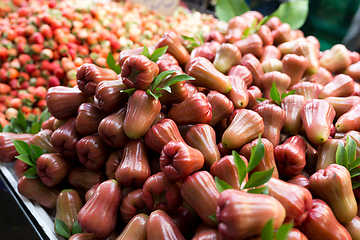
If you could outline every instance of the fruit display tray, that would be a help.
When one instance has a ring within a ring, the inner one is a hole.
[[[41,206],[36,202],[24,197],[18,192],[17,187],[17,178],[14,172],[13,167],[13,163],[0,163],[0,177],[18,205],[34,228],[34,229],[41,239],[48,240],[63,240],[64,238],[56,235],[54,229],[54,221],[55,213],[54,209],[46,209]]]

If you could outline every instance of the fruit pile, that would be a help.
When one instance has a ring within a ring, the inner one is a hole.
[[[57,85],[76,86],[76,68],[85,63],[93,63],[99,66],[106,67],[106,59],[110,51],[116,60],[120,50],[136,48],[144,45],[153,46],[163,33],[167,30],[172,29],[180,34],[192,37],[200,31],[207,32],[214,28],[217,21],[213,16],[202,14],[198,12],[192,13],[180,7],[174,15],[170,17],[150,11],[139,5],[128,2],[93,3],[93,1],[67,0],[59,1],[18,0],[14,1],[6,0],[0,2],[0,123],[3,127],[16,115],[19,109],[31,119],[46,108],[46,89]]]
[[[204,43],[199,44],[197,39],[183,37],[171,30],[164,33],[153,47],[145,45],[138,48],[120,51],[117,63],[105,68],[92,63],[83,63],[76,71],[76,87],[56,86],[47,90],[46,99],[51,118],[42,121],[42,130],[35,134],[0,133],[0,159],[4,162],[13,162],[18,181],[18,193],[48,208],[57,208],[54,222],[56,233],[71,239],[175,239],[359,239],[360,234],[360,220],[358,216],[360,149],[360,102],[359,73],[360,55],[339,44],[321,53],[317,39],[311,36],[305,37],[300,30],[291,30],[290,26],[276,17],[266,19],[258,12],[250,11],[229,20],[225,33],[213,30],[203,35]]]

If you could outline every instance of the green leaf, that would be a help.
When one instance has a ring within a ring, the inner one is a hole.
[[[71,235],[70,231],[68,227],[63,221],[59,219],[55,219],[55,231],[60,235],[68,239],[72,236]]]
[[[15,147],[17,151],[20,155],[23,154],[30,154],[30,147],[26,142],[19,140],[12,139],[12,143],[13,142]]]
[[[286,93],[287,92],[282,93],[281,98],[281,99],[285,99],[284,98],[290,95],[294,95],[296,91],[296,89],[295,89],[293,90],[292,90]]]
[[[245,189],[248,188],[252,188],[260,186],[264,184],[269,181],[272,176],[272,175],[274,168],[273,166],[272,168],[264,171],[259,172],[255,172],[252,174],[247,182],[244,187]]]
[[[39,122],[36,122],[34,121],[31,126],[30,133],[32,134],[36,134],[41,130],[41,126]]]
[[[6,124],[8,125],[5,125],[2,131],[5,132],[14,132],[13,128],[12,128],[11,124]]]
[[[24,114],[23,115],[20,109],[18,112],[18,113],[16,121],[18,125],[20,125],[22,129],[26,130],[27,126],[26,120]]]
[[[196,79],[186,74],[180,74],[182,75],[177,75],[171,78],[166,84],[163,88],[164,90],[170,86],[175,84],[179,82],[190,80],[194,80]]]
[[[345,167],[346,169],[348,166],[348,158],[347,160],[348,156],[346,150],[342,142],[340,142],[337,148],[336,153],[336,163]]]
[[[354,176],[359,176],[360,174],[360,168],[354,168],[354,169],[350,171],[350,174],[351,178],[356,177]]]
[[[229,185],[229,184],[222,180],[217,177],[215,177],[215,184],[217,189],[220,193],[227,189],[233,189],[233,187]]]
[[[30,155],[33,162],[36,163],[36,160],[43,154],[43,150],[39,147],[35,145],[31,144],[30,145]]]
[[[51,115],[49,111],[48,112],[48,108],[47,108],[43,111],[42,112],[40,116],[40,125],[45,121],[49,119]]]
[[[15,157],[15,158],[20,160],[29,165],[30,166],[36,166],[31,159],[31,156],[28,154],[22,154]]]
[[[286,223],[281,226],[280,226],[276,232],[276,238],[274,239],[279,240],[287,240],[288,238],[288,234],[293,227],[293,224],[291,223]]]
[[[265,148],[264,145],[261,140],[261,136],[259,133],[258,141],[256,145],[251,148],[251,154],[247,168],[247,170],[245,171],[249,172],[251,171],[259,164],[263,157],[265,152]]]
[[[269,190],[268,187],[269,186],[263,186],[265,187],[262,187],[250,189],[246,192],[250,193],[259,194],[263,194],[268,195]]]
[[[164,46],[164,47],[159,48],[154,51],[149,59],[154,62],[157,62],[160,57],[165,54],[168,48],[168,46]]]
[[[273,219],[270,219],[263,227],[261,233],[261,239],[264,240],[273,240],[274,230],[273,223]]]
[[[217,16],[219,20],[227,22],[232,18],[240,15],[250,10],[249,6],[247,4],[244,0],[217,0],[217,3],[215,7],[216,16]]]
[[[209,216],[210,219],[217,223],[218,223],[216,218],[216,214],[213,214]]]
[[[352,183],[352,189],[354,189],[360,186],[360,181],[352,180],[351,179]]]
[[[34,179],[38,178],[38,176],[36,172],[36,168],[37,167],[33,166],[29,168],[24,174],[25,177],[30,179]]]
[[[307,0],[300,0],[296,1],[292,1],[280,4],[280,5],[277,10],[275,10],[269,17],[278,16],[282,23],[288,23],[291,27],[292,30],[301,28],[305,22],[308,15],[309,9],[309,1]]]
[[[16,119],[14,118],[12,118],[10,122],[10,123],[12,126],[13,132],[16,133],[24,133],[26,132],[26,128],[25,130],[21,125],[18,124]]]
[[[268,99],[264,98],[258,98],[255,100],[259,103]]]
[[[131,96],[136,90],[136,88],[130,88],[128,89],[120,90],[121,93],[128,93],[128,96]]]
[[[355,160],[356,152],[357,145],[354,139],[348,135],[347,134],[346,146],[345,144],[345,149],[347,153],[348,159],[348,164],[350,164]]]
[[[0,125],[0,132],[3,132],[3,128],[1,124]]]
[[[172,74],[176,72],[178,70],[171,70],[162,72],[157,76],[156,76],[153,82],[152,91],[156,89],[156,88],[160,83],[162,81],[167,77]]]
[[[252,25],[248,28],[245,29],[241,38],[242,39],[243,39],[255,33],[257,24],[258,19],[257,21],[257,19],[253,21]]]
[[[121,66],[117,64],[116,63],[111,51],[108,54],[107,59],[107,63],[110,69],[111,69],[117,73],[118,74],[122,73],[121,72]]]
[[[154,93],[148,89],[146,90],[148,91],[146,91],[148,95],[154,97],[156,99],[160,98],[162,95],[162,94],[158,92],[156,93]]]
[[[281,102],[281,100],[280,95],[277,89],[275,82],[273,82],[272,85],[270,92],[270,96],[272,100],[276,102],[279,106]]]
[[[350,171],[359,166],[360,166],[360,157],[358,158],[356,158],[353,162],[349,164],[348,170]]]
[[[79,233],[83,232],[82,231],[82,228],[77,220],[76,221],[73,225],[72,228],[72,233],[73,235]]]
[[[151,57],[148,49],[146,45],[143,46],[143,50],[141,54],[142,55],[143,55],[150,59],[150,57]]]
[[[238,176],[240,187],[245,178],[247,173],[246,169],[246,165],[244,161],[243,161],[238,153],[234,150],[233,149],[232,154],[235,165],[237,169]]]
[[[269,16],[267,15],[263,17],[259,22],[256,27],[256,31],[259,30],[259,29],[262,25],[266,23],[269,18]]]

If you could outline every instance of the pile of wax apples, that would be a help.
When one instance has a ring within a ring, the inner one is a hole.
[[[119,50],[137,48],[144,45],[153,46],[165,31],[171,29],[182,35],[192,36],[200,31],[207,32],[213,28],[217,21],[213,16],[202,14],[198,12],[192,13],[180,8],[174,15],[170,17],[150,11],[139,5],[128,2],[115,3],[111,2],[106,4],[100,3],[95,4],[91,1],[69,0],[58,1],[20,0],[12,1],[6,0],[0,2],[0,123],[3,127],[16,115],[19,108],[27,117],[34,117],[46,108],[46,88],[60,85],[71,86],[76,85],[76,68],[85,63],[93,63],[102,67],[106,67],[106,59],[110,51],[117,60]]]
[[[360,121],[359,73],[359,54],[348,50],[341,44],[323,52],[319,51],[319,43],[315,37],[304,37],[300,30],[295,31],[275,17],[262,21],[263,16],[259,12],[250,11],[229,21],[225,34],[215,30],[204,35],[205,43],[189,52],[184,46],[180,36],[173,31],[165,32],[152,48],[146,46],[120,52],[118,60],[121,73],[89,63],[82,64],[77,70],[75,87],[56,86],[49,89],[46,96],[48,109],[52,116],[42,124],[42,130],[35,135],[3,133],[0,137],[1,162],[15,161],[14,169],[19,178],[18,189],[20,194],[39,203],[46,208],[56,208],[55,225],[56,232],[71,239],[272,239],[339,239],[360,239],[360,220],[357,215],[359,191]]]

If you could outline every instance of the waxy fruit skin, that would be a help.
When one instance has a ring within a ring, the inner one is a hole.
[[[193,240],[221,240],[223,239],[216,228],[210,226],[204,223],[201,223],[197,228],[195,234],[192,239]]]
[[[229,100],[233,103],[233,108],[246,108],[249,102],[249,95],[247,91],[247,87],[246,83],[240,76],[230,75],[228,77],[231,83],[232,87],[232,88],[226,95]]]
[[[328,139],[325,143],[321,144],[318,148],[318,155],[315,168],[315,172],[321,169],[324,169],[331,165],[336,163],[336,152],[339,145],[341,142],[344,146],[346,142],[346,140],[345,139]]]
[[[93,134],[98,132],[98,127],[100,123],[108,114],[93,104],[89,103],[84,103],[79,106],[78,110],[78,114],[76,117],[76,131],[81,134],[84,135],[88,135]]]
[[[335,97],[347,97],[352,95],[354,91],[354,87],[355,83],[353,79],[349,76],[344,74],[339,74],[335,76],[334,77],[334,78],[321,89],[319,96],[319,98],[323,98],[332,96]]]
[[[122,231],[120,235],[115,239],[118,240],[128,240],[132,239],[143,240],[147,240],[147,223],[149,216],[145,214],[141,213],[140,213],[136,215],[130,220]]]
[[[291,81],[290,77],[286,74],[278,71],[271,71],[273,72],[268,72],[263,74],[261,78],[261,88],[263,91],[263,96],[268,99],[271,99],[270,94],[270,92],[273,84],[274,82],[280,95],[284,93],[288,88],[290,85]]]
[[[77,114],[78,107],[89,99],[89,96],[85,94],[77,88],[73,88],[62,86],[55,86],[57,87],[52,87],[47,91],[46,98],[47,105],[48,109],[52,116],[53,116],[57,119],[62,120],[66,120],[71,117],[76,116]],[[71,99],[71,101],[68,100]]]
[[[349,52],[345,45],[341,44],[337,44],[333,46],[328,50],[323,52],[323,54],[319,60],[319,64],[331,72],[337,72],[346,69],[351,64],[351,60]]]
[[[109,154],[109,156],[105,164],[105,172],[109,180],[110,179],[116,179],[115,174],[116,171],[122,159],[124,149],[117,149],[115,150]]]
[[[252,87],[253,77],[250,70],[246,67],[242,65],[236,65],[236,66],[231,67],[227,74],[229,76],[237,76],[241,78],[246,84],[247,88]]]
[[[261,66],[265,74],[266,73],[274,71],[282,72],[283,65],[281,61],[276,58],[269,58],[271,59],[267,59],[261,62]]]
[[[300,95],[304,96],[307,101],[318,98],[320,93],[320,88],[318,84],[311,82],[303,81],[305,82],[301,82],[297,83],[290,88],[290,90],[295,90],[296,95]]]
[[[68,182],[75,188],[82,189],[80,190],[87,191],[92,188],[95,184],[100,183],[106,180],[106,176],[103,172],[102,170],[92,170],[88,168],[85,166],[78,166],[80,167],[75,167],[71,169],[67,177]]]
[[[172,220],[179,229],[182,234],[186,239],[190,239],[192,237],[194,233],[194,229],[197,222],[195,216],[192,214],[194,213],[190,208],[189,206],[184,207],[180,206],[175,212],[169,215],[172,219]]]
[[[350,110],[339,117],[335,124],[335,129],[336,127],[337,132],[347,132],[352,130],[359,131],[360,129],[360,113],[359,115],[360,107],[360,102],[359,102],[355,104],[354,104],[352,108]]]
[[[193,126],[186,132],[185,139],[186,143],[192,147],[197,149],[203,154],[204,158],[204,164],[210,168],[212,164],[220,159],[220,153],[218,147],[216,143],[216,133],[214,129],[210,125],[206,124],[198,124]]]
[[[234,109],[234,105],[232,100],[228,98],[228,94],[234,90],[234,88],[233,87],[227,95],[225,95],[213,90],[209,92],[206,96],[212,108],[212,118],[210,122],[208,123],[211,127],[212,126],[216,125],[221,119],[226,118],[232,113]],[[229,77],[230,80],[233,77]]]
[[[360,239],[360,218],[357,216],[356,216],[349,222],[342,225],[347,229],[347,230],[351,236],[353,240],[357,240]]]
[[[115,176],[122,186],[127,187],[132,187],[130,186],[137,187],[142,186],[146,180],[151,174],[149,162],[149,154],[148,149],[142,139],[138,139],[134,140],[129,140],[125,145],[122,159],[115,173]]]
[[[274,38],[274,44],[276,45],[280,45],[281,43],[288,42],[294,40],[291,33],[291,26],[287,23],[281,23],[276,29],[272,31]]]
[[[247,37],[239,40],[232,44],[239,48],[240,52],[243,54],[251,53],[252,54],[258,58],[259,58],[262,56],[263,52],[263,42],[261,38],[258,34],[254,33]]]
[[[60,193],[57,198],[56,211],[55,219],[58,219],[63,221],[68,227],[70,231],[71,232],[72,232],[72,228],[74,223],[77,221],[77,217],[78,213],[82,207],[83,205],[82,201],[77,191],[73,189],[65,189],[60,192]]]
[[[227,32],[227,33],[225,36],[225,41],[231,43],[233,43],[239,40],[241,40],[242,34],[243,36],[243,31],[247,28],[247,24],[245,18],[242,16],[238,16],[231,18],[228,23]]]
[[[121,74],[121,78],[126,88],[135,88],[138,90],[146,90],[150,86],[154,79],[159,73],[159,67],[153,61],[149,60],[146,56],[142,55],[134,55],[128,57],[124,62],[121,68],[122,69]]]
[[[253,81],[253,85],[257,86],[257,87],[261,88],[261,79],[264,73],[260,62],[254,55],[250,54],[244,54],[242,60],[243,60],[242,65],[249,69],[250,73],[251,71]]]
[[[198,171],[183,180],[180,191],[184,201],[191,206],[204,223],[214,227],[218,224],[211,219],[210,220],[209,216],[216,213],[217,204],[219,197],[220,193],[216,188],[214,178],[209,172],[205,171]]]
[[[161,210],[154,210],[150,215],[147,221],[147,240],[185,240],[184,236],[182,234],[171,218],[168,214]]]
[[[198,92],[191,95],[181,103],[173,105],[169,111],[167,116],[173,120],[173,121],[179,125],[193,124],[204,123],[209,123],[212,118],[212,108],[206,96],[202,92]],[[196,112],[196,114],[192,113]]]
[[[259,29],[258,29],[256,33],[259,35],[262,40],[264,47],[264,51],[267,46],[272,46],[274,42],[274,37],[271,30],[268,26],[264,25],[261,25]],[[280,56],[281,54],[279,50]]]
[[[239,109],[234,111],[230,117],[232,117],[232,120],[225,131],[222,136],[222,140],[221,141],[224,147],[230,149],[235,149],[242,146],[247,143],[253,140],[263,133],[264,129],[264,125],[263,118],[259,114],[254,111],[246,109]]]
[[[102,81],[107,80],[116,80],[118,79],[118,75],[113,70],[106,68],[102,68],[94,64],[89,63],[85,63],[79,67],[76,74],[77,84],[78,85],[80,90],[85,94],[91,96],[95,94],[96,88],[98,84]]]
[[[216,69],[212,63],[208,59],[201,57],[197,57],[190,60],[187,65],[187,74],[195,78],[195,80],[190,80],[189,82],[194,85],[199,87],[203,87],[220,92],[225,94],[231,90],[231,85],[230,81],[227,76],[222,73]]]
[[[279,228],[283,223],[286,214],[285,209],[280,202],[271,196],[260,194],[252,194],[233,189],[227,189],[220,194],[217,205],[216,213],[216,217],[219,224],[218,226],[218,230],[221,236],[225,239],[239,239],[237,240],[243,239],[260,234],[263,227],[272,217],[274,226],[275,229]]]
[[[332,105],[326,101],[321,99],[314,99],[309,101],[302,106],[301,111],[301,117],[307,137],[313,143],[318,143],[320,144],[326,142],[330,135],[331,128],[331,124],[335,116],[335,111]]]
[[[157,115],[161,112],[161,105],[160,101],[148,95],[145,91],[141,90],[136,90],[130,97],[128,102],[127,109],[124,121],[124,131],[127,136],[132,139],[136,139],[140,138],[145,135],[150,128]]]
[[[118,63],[120,67],[121,66],[122,66],[126,59],[130,57],[130,56],[139,55],[143,52],[143,47],[138,47],[140,48],[124,50],[119,53]],[[153,52],[151,48],[149,48],[149,53],[152,54],[152,52]]]
[[[78,221],[83,230],[87,232],[92,232],[95,236],[100,238],[108,236],[111,232],[115,229],[117,221],[117,215],[121,200],[121,186],[119,182],[113,179],[111,180],[107,180],[101,183],[95,191],[93,195],[85,204],[81,209],[78,214]]]
[[[358,209],[357,204],[352,188],[351,179],[349,171],[344,167],[340,165],[336,164],[332,164],[325,169],[321,169],[316,172],[309,178],[310,184],[310,189],[329,205],[338,221],[342,223],[346,223],[352,220],[356,216]]]
[[[216,52],[215,57],[213,61],[213,64],[216,69],[225,74],[226,74],[231,67],[238,64],[240,62],[242,55],[239,49],[239,48],[232,44],[228,43],[223,43],[217,48]]]
[[[305,188],[309,190],[310,188],[309,184],[309,180],[308,177],[302,174],[299,174],[295,176],[287,181],[289,183],[297,185]]]
[[[190,57],[189,53],[186,49],[181,43],[180,37],[178,36],[176,32],[175,32],[171,30],[166,32],[161,36],[161,37],[156,44],[155,48],[157,49],[158,48],[168,46],[167,53],[168,53],[175,57],[175,58],[179,63],[182,67],[183,66],[189,61]]]
[[[299,136],[295,135],[288,138],[282,144],[275,147],[274,151],[275,159],[280,175],[294,176],[300,173],[304,168],[306,164],[306,157],[305,153],[307,146],[305,140]]]
[[[332,104],[336,113],[336,119],[337,119],[347,112],[355,105],[360,102],[360,97],[358,96],[350,96],[346,97],[327,97],[323,99],[325,100]]]
[[[143,185],[143,200],[145,204],[149,209],[154,210],[159,209],[164,211],[169,214],[173,213],[179,208],[183,201],[180,192],[180,190],[176,182],[169,180],[163,172],[159,172],[147,178],[147,179]]]
[[[307,216],[307,211],[312,208],[312,196],[309,190],[303,187],[280,180],[281,179],[272,178],[264,185],[268,187],[269,191],[269,195],[273,197],[279,201],[284,207],[286,211],[286,215],[285,222],[289,222],[293,221],[294,226],[298,226],[304,221]]]
[[[286,97],[281,100],[281,108],[284,110],[285,114],[285,122],[281,130],[284,133],[290,135],[294,135],[301,129],[302,125],[300,110],[303,105],[306,101],[305,97],[301,95],[293,94],[295,95],[290,95]]]
[[[161,153],[161,151],[166,144],[171,141],[180,141],[185,142],[182,137],[176,124],[172,119],[168,118],[164,118],[150,128],[148,132],[146,134],[144,139],[146,146],[153,150],[154,150],[159,153]]]
[[[17,188],[20,194],[25,197],[36,201],[41,205],[47,208],[55,208],[56,204],[57,198],[61,190],[59,188],[55,187],[49,187],[42,183],[39,178],[31,179],[24,176],[22,176],[19,180],[17,186]]]
[[[305,72],[308,66],[308,60],[303,56],[299,56],[295,54],[286,54],[281,60],[283,65],[282,72],[288,75],[291,79],[290,87],[298,83],[299,83]]]
[[[29,143],[37,146],[44,150],[45,150],[49,153],[53,153],[56,152],[53,148],[52,144],[51,143],[51,136],[53,132],[52,130],[48,129],[42,129],[37,133],[32,136],[29,141]]]
[[[329,206],[321,199],[313,199],[313,204],[312,209],[308,211],[308,215],[302,224],[298,227],[301,232],[304,233],[309,240],[350,240],[352,239],[348,231],[338,222]]]
[[[62,155],[58,153],[43,153],[36,161],[36,172],[40,179],[42,183],[50,187],[52,187],[62,182],[65,178],[69,172],[72,167],[73,162],[68,160],[67,158]]]
[[[207,46],[203,46],[205,45],[194,48],[191,52],[190,59],[193,59],[197,57],[202,57],[207,59],[211,62],[213,62],[215,57],[215,53]],[[219,45],[220,47],[220,44]]]
[[[265,138],[261,138],[261,142],[263,143],[264,147],[264,155],[260,162],[259,163],[251,172],[251,173],[261,171],[265,171],[274,168],[273,170],[272,177],[277,178],[279,178],[279,173],[276,165],[273,145],[269,140]],[[239,154],[244,156],[246,159],[250,159],[251,155],[251,148],[255,146],[258,142],[258,139],[255,139],[249,143],[246,144],[240,149]]]
[[[190,146],[183,142],[179,141],[169,141],[164,147],[161,152],[160,159],[159,158],[161,171],[165,173],[165,174],[170,180],[177,181],[185,178],[190,175],[190,174],[199,170],[203,167],[204,163],[204,157],[202,153],[197,149]]]
[[[76,127],[76,117],[73,117],[68,119],[65,123],[55,130],[51,136],[51,140],[50,141],[55,151],[67,157],[73,158],[77,157],[76,146],[77,141],[81,139],[81,135],[77,132]]]
[[[99,124],[98,129],[99,136],[103,139],[106,144],[112,147],[121,148],[123,148],[129,139],[125,133],[124,128],[124,121],[126,113],[126,106],[121,108],[120,108],[113,113],[103,118]]]
[[[90,169],[95,170],[102,168],[105,164],[107,160],[108,156],[109,147],[101,137],[96,135],[88,135],[79,140],[76,144],[76,149],[79,162],[81,163]]]
[[[143,200],[143,193],[142,188],[138,188],[138,189],[133,190],[125,195],[120,205],[120,213],[121,219],[127,223],[128,222],[137,214],[140,213],[145,213],[147,214],[151,212],[151,210],[147,208]]]
[[[224,35],[218,31],[217,30],[213,30],[209,32],[204,34],[204,41],[207,42],[216,42],[220,43],[220,44],[225,42],[226,41]]]
[[[116,111],[120,107],[125,105],[128,99],[128,95],[129,94],[120,92],[121,90],[125,90],[126,88],[121,79],[117,80],[111,81],[103,81],[101,82],[97,85],[95,95],[98,101],[98,104],[100,108],[101,109],[105,112],[109,114],[110,114]]]
[[[318,52],[314,44],[304,41],[306,42],[301,42],[297,44],[292,53],[303,56],[308,60],[308,66],[305,72],[305,74],[310,74],[308,75],[314,74],[317,72],[319,67]]]
[[[19,155],[16,149],[14,144],[11,139],[24,141],[29,144],[30,139],[34,136],[31,134],[20,134],[4,132],[0,132],[0,162],[7,163],[15,161],[15,157]]]

